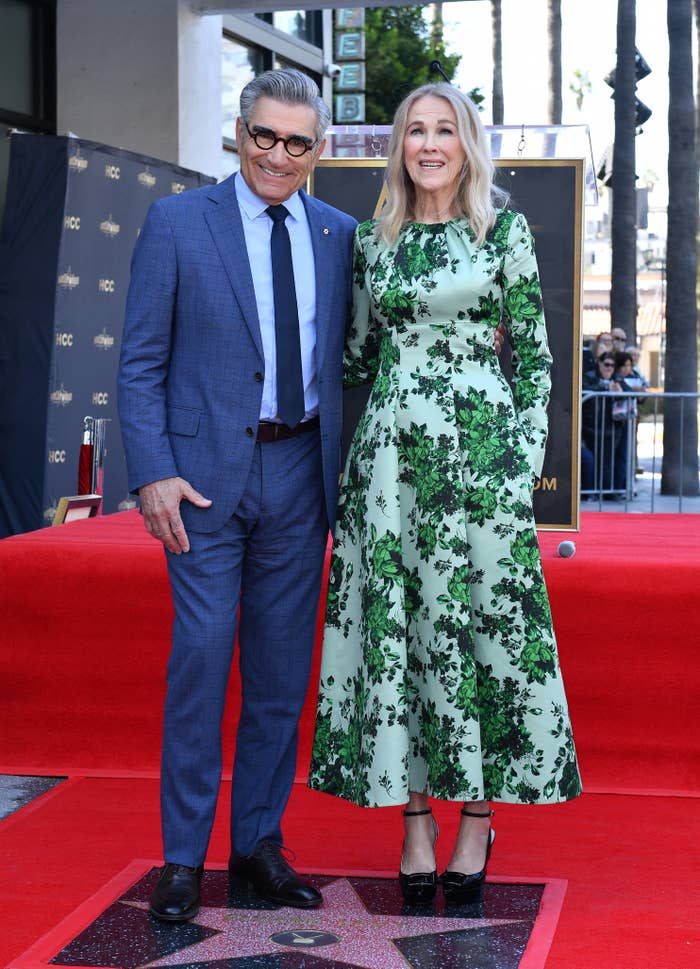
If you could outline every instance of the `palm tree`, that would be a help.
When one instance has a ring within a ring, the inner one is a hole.
[[[592,85],[588,71],[578,68],[573,71],[573,79],[569,84],[569,89],[576,97],[576,103],[578,111],[581,112],[585,96],[592,92]]]
[[[700,164],[700,64],[699,62],[696,74],[696,155],[698,163]],[[694,14],[696,37],[696,47],[700,42],[700,0],[694,0]]]
[[[700,57],[696,70],[696,113],[695,117],[696,135],[695,139],[696,155],[696,161],[699,167],[699,176],[700,174]],[[700,50],[700,0],[694,0],[694,15],[696,38],[696,48]],[[698,310],[700,313],[700,276],[696,285],[696,295],[698,306]],[[697,237],[698,267],[698,272],[700,275],[700,230]]]
[[[548,70],[548,120],[550,124],[560,125],[562,121],[562,70],[561,47],[562,24],[561,9],[561,0],[548,0],[548,33],[549,47]]]
[[[433,49],[440,49],[444,44],[444,24],[443,17],[442,2],[435,2],[430,5],[431,9],[431,42]]]
[[[617,15],[617,53],[613,99],[615,103],[615,130],[612,171],[612,273],[610,302],[611,326],[623,328],[630,343],[636,340],[636,182],[635,165],[635,52],[636,11],[635,0],[618,0]]]
[[[562,75],[561,52],[561,0],[548,0],[548,23],[547,27],[548,45],[548,122],[552,125],[560,125],[562,120]],[[557,134],[551,131],[545,139],[544,152],[545,157],[556,157],[556,148]]]
[[[501,0],[492,0],[492,42],[493,64],[492,112],[494,125],[502,125],[504,120],[504,107],[502,65],[502,42],[501,19]]]
[[[665,390],[671,392],[697,392],[697,310],[695,288],[697,272],[696,236],[698,225],[698,165],[696,156],[694,86],[692,56],[692,15],[691,0],[667,0],[667,22],[669,42],[669,105],[668,122],[669,134],[668,179],[669,194],[667,240],[666,351]],[[698,495],[697,412],[694,399],[686,402],[680,426],[681,405],[679,400],[666,399],[664,409],[664,455],[661,491],[665,494]]]

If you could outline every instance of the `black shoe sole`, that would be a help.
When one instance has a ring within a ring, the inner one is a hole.
[[[474,886],[470,889],[466,889],[460,892],[444,892],[444,899],[446,904],[451,905],[461,905],[470,904],[483,898],[483,888],[484,882]]]
[[[299,908],[305,909],[319,907],[322,903],[324,899],[304,901],[293,901],[276,897],[269,895],[264,895],[255,889],[255,885],[252,885],[257,895],[265,900],[281,906]]]
[[[265,900],[281,906],[306,909],[320,906],[324,902],[322,897],[317,900],[301,901],[292,901],[261,892],[256,886],[254,882],[250,880],[246,874],[233,870],[229,867],[228,871],[230,878],[234,879],[242,884],[245,883],[249,889],[251,887],[257,896]]]
[[[433,892],[429,894],[416,895],[412,895],[408,893],[402,892],[403,898],[406,904],[419,906],[429,904],[435,900],[436,892]]]
[[[149,908],[149,914],[161,921],[175,923],[188,921],[192,919],[198,914],[200,907],[198,903],[194,908],[188,910],[183,914],[175,916],[164,913],[161,913],[152,908]]]

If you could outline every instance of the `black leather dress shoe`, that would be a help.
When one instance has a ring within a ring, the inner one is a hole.
[[[172,922],[186,921],[194,917],[199,910],[200,894],[200,887],[204,866],[192,867],[166,862],[150,900],[150,913],[159,919]]]
[[[317,907],[323,900],[320,892],[299,876],[282,855],[280,845],[271,841],[262,841],[251,855],[247,856],[232,855],[229,864],[229,871],[233,875],[247,879],[260,896],[277,904],[303,908]]]

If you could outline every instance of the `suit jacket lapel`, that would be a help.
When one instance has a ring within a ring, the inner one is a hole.
[[[324,220],[313,200],[302,191],[300,191],[308,219],[314,256],[315,270],[316,320],[316,338],[317,366],[320,371],[326,349],[331,308],[330,303],[333,289],[331,276],[334,270],[332,255],[333,247],[332,231]]]
[[[212,203],[205,213],[205,218],[224,266],[243,317],[259,352],[262,357],[263,352],[255,294],[240,213],[233,184],[235,178],[231,176],[223,182],[212,187],[208,196]]]

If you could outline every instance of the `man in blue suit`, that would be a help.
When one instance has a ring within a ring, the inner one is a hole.
[[[334,523],[340,458],[342,407],[342,353],[351,297],[351,254],[354,219],[305,194],[302,188],[322,150],[329,114],[315,84],[301,72],[284,69],[257,76],[243,91],[237,131],[241,171],[220,184],[161,199],[150,208],[134,253],[119,377],[119,409],[131,488],[139,492],[146,528],[165,546],[175,615],[167,680],[161,775],[161,807],[165,865],[151,899],[151,914],[168,921],[183,921],[197,914],[201,879],[221,777],[221,721],[236,632],[239,638],[242,699],[233,772],[230,871],[247,879],[261,895],[279,904],[308,907],[322,903],[321,894],[296,873],[282,856],[281,818],[291,791],[295,770],[298,722],[308,682],[327,535]],[[274,269],[273,221],[279,217],[287,228],[292,259],[283,308]],[[276,342],[276,319],[292,305],[302,373],[288,363]],[[280,416],[294,371],[304,384],[299,413],[286,423]]]

